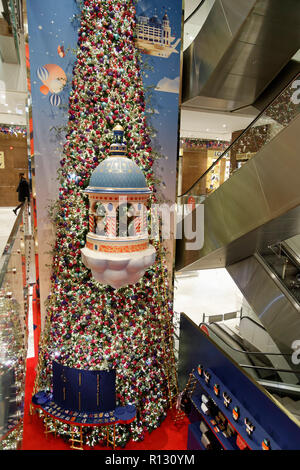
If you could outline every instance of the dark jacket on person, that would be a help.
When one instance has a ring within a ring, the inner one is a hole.
[[[27,197],[29,201],[30,197],[30,193],[29,184],[24,177],[20,181],[16,191],[18,192],[18,198],[19,202],[24,202]]]

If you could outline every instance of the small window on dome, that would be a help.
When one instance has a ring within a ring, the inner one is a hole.
[[[135,215],[135,210],[133,204],[123,203],[117,209],[117,233],[119,237],[135,236],[135,227],[134,223]]]
[[[95,211],[97,215],[98,216],[102,216],[102,217],[106,216],[106,209],[104,205],[100,202],[98,202],[95,207]]]
[[[95,208],[96,216],[94,216],[94,222],[95,232],[97,235],[106,236],[106,210],[104,205],[100,202],[96,204]]]

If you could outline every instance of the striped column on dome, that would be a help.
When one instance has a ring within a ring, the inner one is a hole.
[[[89,216],[89,231],[93,233],[95,232],[95,229],[94,216],[95,215],[91,214]]]
[[[142,221],[142,217],[140,216],[136,216],[138,217],[135,217],[134,222],[134,226],[136,236],[137,235],[141,233]]]
[[[148,216],[147,209],[145,205],[144,204],[142,210],[143,222],[142,231],[143,233],[147,233],[148,229]]]
[[[114,237],[116,236],[116,217],[114,216],[107,216],[107,236]]]

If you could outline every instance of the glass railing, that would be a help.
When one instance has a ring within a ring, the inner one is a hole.
[[[300,89],[300,74],[297,74],[284,89],[252,122],[212,164],[191,187],[188,191],[178,196],[177,201],[178,205],[187,204],[195,204],[203,202],[203,200],[217,189],[268,143],[290,124],[290,123],[298,114],[300,110],[300,102],[298,89]]]
[[[268,248],[257,254],[258,258],[267,265],[272,274],[273,279],[275,279],[285,288],[287,292],[292,298],[295,301],[300,305],[300,270],[299,266],[289,254],[287,249],[280,244]]]
[[[25,222],[28,214],[26,204],[19,213],[0,260],[0,450],[10,450],[19,449],[22,441],[23,427],[26,361],[27,355],[27,327],[26,323],[27,299],[25,249],[25,237],[26,233]]]

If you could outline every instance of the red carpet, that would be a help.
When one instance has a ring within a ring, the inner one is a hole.
[[[37,363],[37,357],[27,359],[27,367],[25,393],[25,405],[24,426],[22,450],[70,450],[70,445],[66,443],[59,437],[55,438],[51,433],[46,437],[44,433],[44,429],[42,421],[37,415],[29,416],[29,406],[31,398],[35,375],[35,370]],[[187,417],[182,424],[175,426],[169,414],[158,430],[154,430],[151,434],[147,434],[144,440],[138,443],[134,442],[129,442],[124,450],[186,450],[188,426],[188,421]],[[35,352],[37,355],[40,329],[40,317],[39,304],[36,295],[36,291],[34,286],[33,297],[33,323],[38,326],[34,329]],[[100,446],[94,446],[92,450],[107,450],[107,448]],[[84,449],[89,450],[88,445]]]

